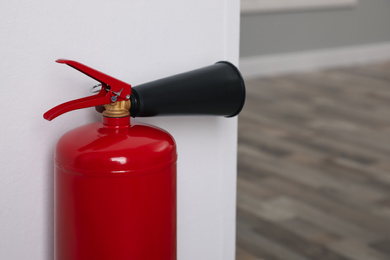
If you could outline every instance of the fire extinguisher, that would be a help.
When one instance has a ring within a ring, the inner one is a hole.
[[[56,62],[66,64],[100,82],[99,94],[63,103],[44,113],[44,119],[51,120],[64,113],[81,108],[94,107],[103,114],[102,123],[98,122],[79,127],[70,131],[61,137],[57,144],[54,157],[55,167],[55,260],[176,260],[176,161],[177,157],[175,141],[169,133],[157,127],[141,123],[130,121],[130,117],[146,117],[164,115],[217,115],[229,117],[237,115],[243,107],[245,96],[244,82],[237,68],[229,62],[219,62],[213,65],[140,85],[133,88],[128,84],[75,61],[61,59]]]

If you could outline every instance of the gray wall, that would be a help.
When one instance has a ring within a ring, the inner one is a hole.
[[[257,56],[320,49],[324,49],[376,43],[390,42],[390,0],[359,0],[358,5],[353,8],[335,9],[329,10],[278,12],[280,13],[243,14],[241,17],[241,32],[240,53],[241,57]]]

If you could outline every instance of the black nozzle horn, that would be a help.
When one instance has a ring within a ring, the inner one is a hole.
[[[157,80],[136,86],[132,89],[131,100],[132,105],[130,111],[131,117],[145,117],[171,115],[216,115],[232,117],[238,114],[241,110],[245,101],[245,85],[242,77],[238,69],[232,64],[224,60],[213,65],[165,78]]]

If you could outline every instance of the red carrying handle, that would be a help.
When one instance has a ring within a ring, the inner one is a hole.
[[[70,101],[59,105],[53,108],[46,112],[43,116],[45,119],[50,121],[60,115],[73,110],[102,105],[113,103],[117,101],[122,101],[130,99],[131,91],[131,85],[125,82],[119,80],[108,75],[98,71],[85,65],[75,61],[62,59],[59,59],[55,62],[66,64],[94,79],[102,83],[102,87],[98,94],[93,96],[87,97],[82,98]]]

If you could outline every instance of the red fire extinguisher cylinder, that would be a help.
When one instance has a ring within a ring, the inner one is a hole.
[[[117,259],[151,259],[172,260],[176,258],[176,148],[174,140],[170,134],[156,127],[140,124],[130,124],[129,117],[117,118],[103,117],[103,124],[95,123],[77,128],[67,133],[59,140],[55,155],[56,169],[55,173],[56,191],[56,260]]]

